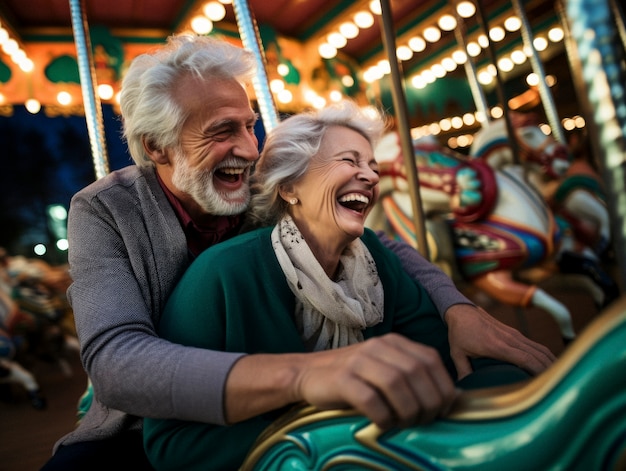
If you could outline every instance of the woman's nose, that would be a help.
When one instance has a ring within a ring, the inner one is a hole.
[[[363,181],[367,181],[371,183],[373,185],[375,185],[379,183],[379,174],[372,169],[368,166],[368,167],[363,169],[361,173],[360,177]]]

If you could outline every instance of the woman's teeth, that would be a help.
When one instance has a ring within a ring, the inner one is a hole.
[[[361,202],[365,204],[369,204],[369,198],[361,194],[355,193],[351,194],[348,194],[341,197],[337,200],[341,203],[356,202]]]

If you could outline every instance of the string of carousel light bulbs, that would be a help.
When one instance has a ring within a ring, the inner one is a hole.
[[[489,46],[489,41],[499,42],[505,39],[506,35],[521,30],[521,20],[515,14],[504,19],[503,24],[491,27],[488,34],[480,34],[473,40],[467,43],[465,50],[458,48],[430,66],[412,75],[408,82],[417,89],[422,89],[465,63],[469,57],[476,58]],[[374,15],[382,15],[379,0],[370,0],[367,9],[359,9],[339,24],[336,29],[324,34],[317,50],[322,59],[333,59],[339,50],[347,45],[349,40],[356,38],[361,30],[371,27],[375,21]],[[429,43],[436,43],[442,38],[442,32],[453,31],[457,26],[457,19],[449,13],[443,13],[434,24],[426,26],[420,34],[413,35],[396,49],[397,58],[402,61],[409,61],[414,54],[424,51]],[[470,126],[487,118],[479,112],[446,118],[411,130],[415,138]],[[212,0],[203,6],[202,13],[192,18],[191,27],[197,34],[208,34],[213,28],[213,24],[225,18],[224,4],[231,4],[232,0],[220,0],[220,4]],[[509,72],[526,62],[533,52],[523,45],[498,59],[497,68],[503,72]],[[548,48],[550,42],[557,43],[563,40],[564,32],[560,26],[555,25],[533,39],[533,47],[540,52]],[[390,73],[389,60],[383,59],[363,70],[363,79],[370,84]],[[269,86],[279,102],[288,104],[294,97],[279,79],[273,79]],[[496,74],[496,65],[490,64],[478,71],[477,79],[484,86],[492,85]],[[471,18],[476,12],[476,6],[470,1],[460,1],[456,7],[458,16],[463,19]],[[453,148],[471,146],[472,135],[451,136],[448,143]],[[585,123],[581,116],[562,119],[563,126],[568,130],[584,127]],[[314,107],[324,107],[328,101],[323,97],[310,93],[304,98]],[[535,73],[529,73],[526,80],[529,86],[536,86],[539,79]],[[489,112],[494,120],[502,116],[502,107],[494,106]],[[342,98],[341,93],[335,90],[329,93],[329,99],[334,102]],[[284,76],[289,69],[283,64],[278,64],[278,76]],[[547,76],[548,86],[554,85],[555,77]],[[550,133],[550,127],[546,124],[541,128],[546,134]]]
[[[490,29],[489,36],[482,34],[467,44],[466,50],[457,49],[432,65],[415,74],[409,79],[409,84],[418,89],[423,88],[456,69],[471,57],[477,57],[488,45],[490,40],[496,42],[502,41],[508,33],[519,31],[521,24],[520,19],[513,15],[505,20],[503,26],[497,25]],[[357,37],[361,29],[366,29],[372,26],[375,20],[374,15],[381,15],[379,0],[371,0],[368,5],[368,9],[360,9],[349,18],[339,24],[337,30],[327,33],[318,47],[319,56],[325,59],[334,58],[340,49],[346,45],[349,40]],[[422,52],[429,43],[436,43],[442,37],[442,31],[452,31],[457,25],[456,19],[447,12],[438,17],[437,23],[424,28],[421,35],[413,35],[405,43],[398,46],[396,52],[399,60],[408,61],[417,53]],[[198,34],[208,34],[212,31],[214,23],[224,20],[226,13],[225,5],[231,4],[232,0],[211,0],[202,7],[202,13],[191,18],[190,27]],[[25,72],[32,71],[34,64],[6,26],[0,23],[0,46],[5,54]],[[436,123],[422,126],[413,130],[414,135],[433,134],[470,124],[485,118],[475,113],[467,113],[462,117],[445,118]],[[506,72],[525,62],[531,53],[523,47],[514,50],[509,54],[500,58],[497,65],[498,69]],[[383,59],[363,70],[363,80],[369,84],[380,79],[390,71],[388,60]],[[546,50],[550,42],[560,42],[563,38],[563,30],[558,26],[554,26],[547,33],[547,37],[537,35],[532,45],[539,51]],[[490,64],[478,72],[478,81],[484,85],[491,84],[496,74],[495,65]],[[476,6],[470,1],[463,1],[457,4],[457,12],[462,19],[471,18],[476,12]],[[272,89],[280,103],[288,103],[293,97],[285,88],[273,82]],[[318,96],[308,96],[304,98],[314,107],[326,106],[326,98]],[[31,113],[37,113],[41,107],[37,99],[31,98],[24,104]],[[333,101],[341,99],[341,94],[336,92],[329,95],[329,99]],[[537,79],[536,74],[528,74],[529,85],[533,85],[532,81]],[[492,117],[498,117],[498,106],[491,110]],[[60,95],[56,98],[61,105],[64,101],[64,96]],[[579,128],[581,119],[572,118]],[[459,136],[460,140],[459,146],[464,146],[463,136]],[[279,64],[278,75],[285,75]],[[99,93],[106,94],[108,90],[103,90]],[[103,99],[111,99],[107,94]]]
[[[25,51],[16,38],[17,36],[8,25],[0,22],[0,48],[4,54],[8,56],[23,72],[28,73],[34,69],[34,62],[30,59]],[[32,97],[24,104],[31,113],[37,113],[41,107],[40,103]],[[5,99],[1,92],[0,95],[0,104],[4,103]]]

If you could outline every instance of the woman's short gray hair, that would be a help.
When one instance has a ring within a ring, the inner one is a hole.
[[[232,78],[243,84],[250,83],[255,72],[255,62],[252,53],[225,41],[209,37],[183,34],[169,37],[166,45],[152,53],[143,54],[134,59],[124,77],[120,98],[121,113],[123,118],[123,132],[133,159],[138,166],[150,166],[155,164],[145,155],[142,141],[144,137],[159,149],[178,146],[181,127],[186,117],[186,111],[179,106],[174,97],[177,85],[184,75],[193,75],[205,80],[211,80],[215,78]]]
[[[247,216],[251,226],[273,225],[286,213],[287,204],[279,195],[280,188],[294,183],[305,174],[312,158],[319,150],[323,136],[328,128],[334,126],[341,126],[349,128],[363,135],[374,147],[381,136],[386,124],[381,113],[370,108],[362,109],[353,102],[347,100],[318,110],[294,115],[284,120],[268,134],[253,177],[251,206]]]

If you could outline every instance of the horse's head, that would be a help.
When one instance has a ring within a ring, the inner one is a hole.
[[[489,212],[496,197],[497,190],[495,183],[493,170],[484,162],[472,160],[461,154],[440,144],[433,135],[412,140],[412,148],[418,179],[422,208],[426,214],[453,212],[458,219],[474,220]],[[392,193],[396,196],[401,193],[407,195],[411,192],[399,136],[396,132],[391,132],[382,139],[375,151],[376,158],[379,164],[380,178],[380,197],[381,201]]]
[[[467,159],[463,156],[439,144],[434,136],[426,136],[412,141],[415,161],[418,168],[447,168],[456,167]],[[380,171],[381,177],[407,178],[404,167],[404,160],[400,138],[397,132],[393,131],[385,135],[379,142],[375,150],[376,159],[380,167]]]
[[[538,171],[552,178],[557,178],[563,175],[569,167],[569,160],[570,154],[567,147],[555,140],[552,136],[544,134],[539,125],[539,121],[536,115],[511,112],[511,121],[522,162],[535,166]],[[514,162],[512,150],[509,140],[505,119],[498,119],[476,133],[470,151],[471,156],[483,159],[493,167],[497,168]]]
[[[379,142],[374,152],[379,166],[381,197],[393,191],[409,192],[408,178],[399,134],[395,130],[384,136]],[[422,180],[422,174],[432,170],[437,170],[444,174],[447,169],[450,176],[443,179],[450,182],[454,179],[455,169],[467,162],[466,157],[441,145],[433,135],[412,140],[412,148],[416,166],[420,175],[421,185],[430,183]],[[443,185],[441,176],[437,176],[437,185]]]
[[[520,158],[525,162],[538,165],[543,173],[552,178],[558,178],[564,175],[570,164],[570,154],[567,147],[559,142],[550,135],[547,135],[540,129],[538,120],[536,116],[532,114],[511,113],[511,120],[516,136],[520,152]]]

